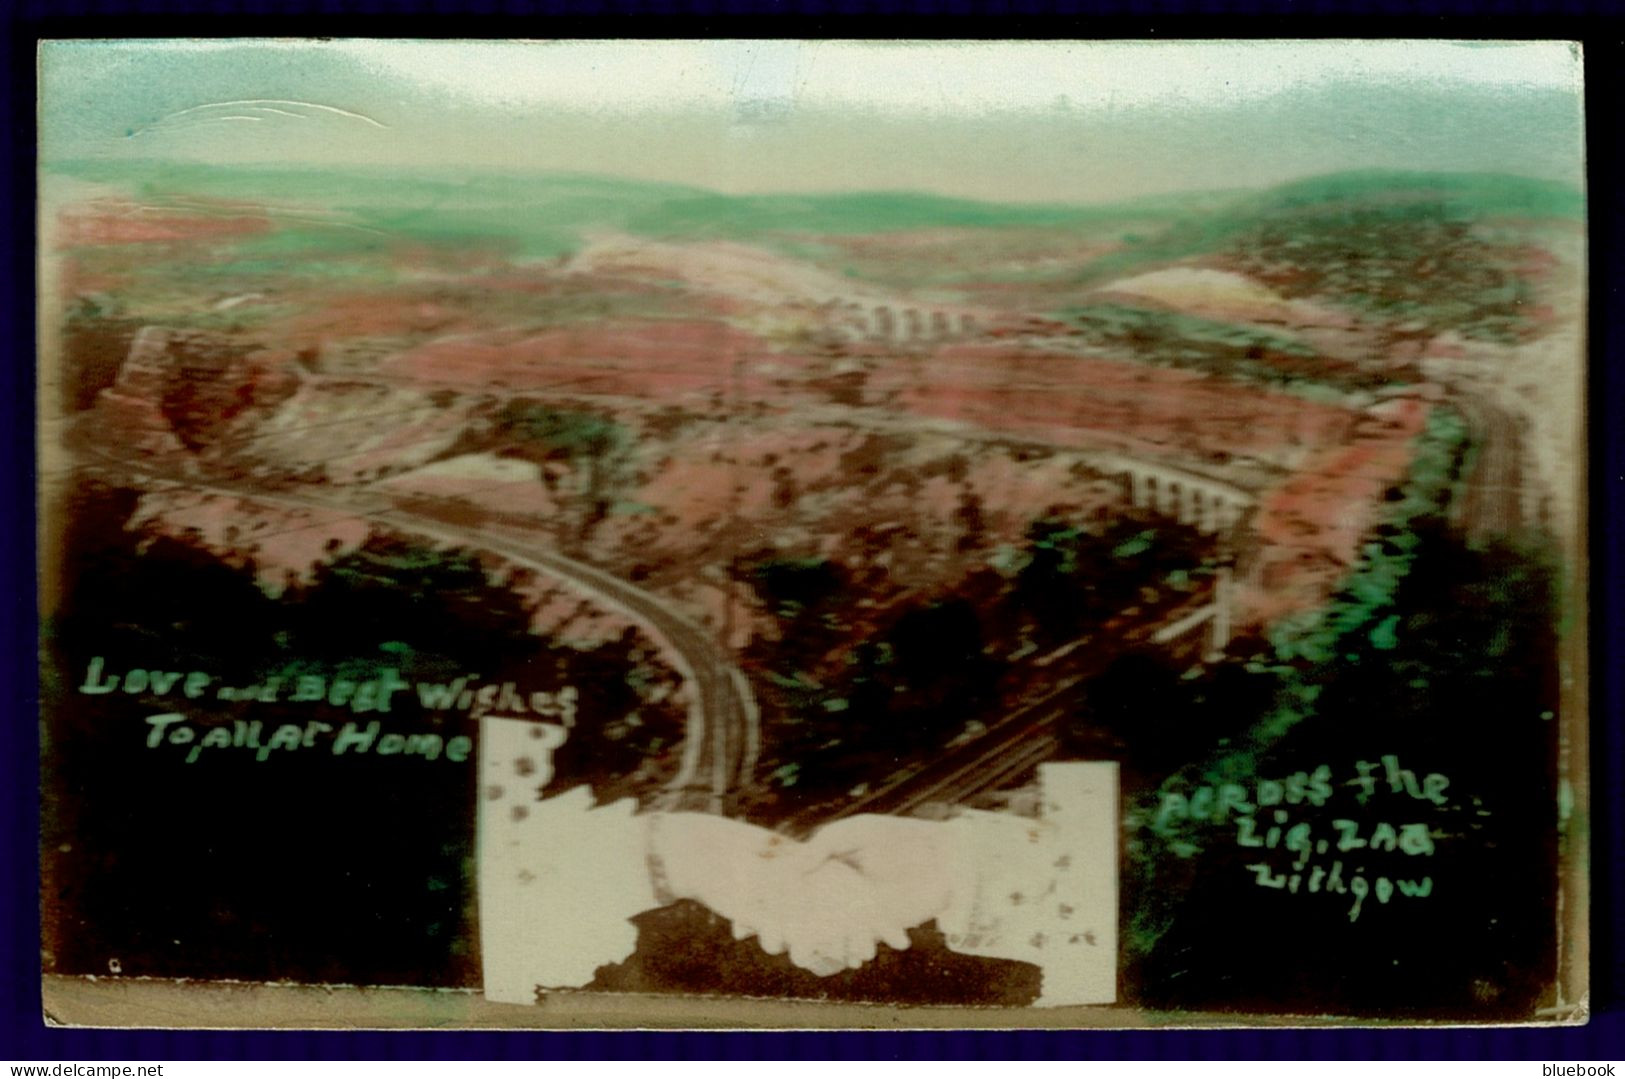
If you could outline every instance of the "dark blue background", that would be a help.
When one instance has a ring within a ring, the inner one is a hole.
[[[0,1059],[62,1061],[246,1058],[334,1059],[1087,1058],[1146,1059],[1367,1058],[1590,1060],[1625,1058],[1625,1003],[1621,1002],[1620,896],[1625,857],[1619,842],[1625,811],[1625,689],[1622,684],[1625,537],[1625,360],[1620,321],[1625,224],[1621,216],[1619,149],[1620,66],[1625,65],[1625,16],[1616,4],[1499,0],[1477,4],[1431,0],[1328,3],[1121,0],[1115,3],[942,0],[798,0],[752,3],[741,0],[556,0],[338,0],[209,2],[148,0],[37,0],[5,6],[10,167],[5,171],[7,300],[0,399],[8,404],[0,434],[9,468],[0,469],[0,504],[6,511],[0,626],[0,830],[4,843],[0,872]],[[630,34],[642,36],[993,37],[1408,37],[1581,39],[1586,47],[1593,273],[1591,293],[1592,661],[1592,991],[1594,1016],[1587,1027],[1558,1029],[1076,1032],[582,1033],[270,1033],[59,1030],[43,1026],[40,1001],[38,894],[38,757],[33,462],[34,278],[34,43],[41,37],[315,36],[604,37]]]

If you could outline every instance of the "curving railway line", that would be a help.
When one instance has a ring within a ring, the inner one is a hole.
[[[748,682],[713,634],[674,609],[669,602],[607,572],[544,546],[541,538],[510,527],[467,527],[386,508],[361,508],[343,499],[264,491],[248,485],[202,479],[159,467],[153,462],[126,462],[91,444],[78,447],[93,460],[92,467],[149,483],[156,481],[271,505],[347,513],[449,544],[490,551],[530,570],[556,578],[642,625],[664,645],[690,690],[684,747],[676,774],[667,787],[665,800],[670,806],[721,812],[729,798],[752,781],[759,744],[757,708]]]

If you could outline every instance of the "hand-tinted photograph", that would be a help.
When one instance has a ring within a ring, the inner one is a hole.
[[[46,41],[39,50],[39,399],[42,973],[49,1022],[131,1027],[920,1027],[1579,1022],[1587,1007],[1585,401],[1586,207],[1580,48],[1567,42],[1338,41],[1038,42],[214,40]]]

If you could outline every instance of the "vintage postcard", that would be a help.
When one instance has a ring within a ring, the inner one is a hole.
[[[1567,42],[99,41],[41,45],[39,450],[44,1000],[51,1023],[177,1027],[1113,1026],[1179,1024],[1578,1022],[1586,1014],[1585,201],[1580,48]]]

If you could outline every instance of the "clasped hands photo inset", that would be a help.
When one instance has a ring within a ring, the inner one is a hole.
[[[56,40],[40,43],[38,419],[45,1009],[63,1025],[256,1028],[1055,1027],[1572,1023],[1584,1019],[1589,977],[1585,451],[1586,202],[1581,48],[1567,41],[506,41],[223,39]]]

